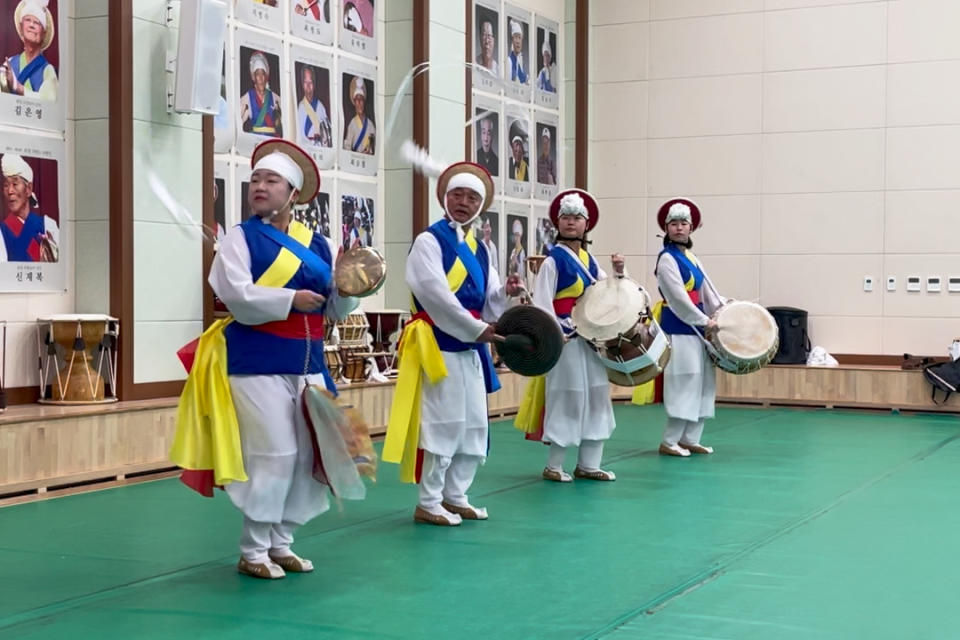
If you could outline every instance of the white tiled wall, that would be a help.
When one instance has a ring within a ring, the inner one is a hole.
[[[695,198],[704,210],[704,227],[695,235],[696,247],[724,295],[807,309],[812,341],[835,353],[921,353],[941,355],[960,332],[960,293],[947,293],[947,277],[960,277],[960,87],[959,3],[952,0],[650,0],[645,2],[607,1],[591,3],[590,64],[590,188],[601,200],[601,224],[593,236],[595,253],[625,252],[635,279],[652,285],[652,269],[661,244],[655,213],[666,198],[679,195]],[[905,292],[906,276],[941,277],[942,292]],[[886,276],[897,277],[897,290],[886,292]],[[864,292],[864,276],[873,277],[873,292]]]
[[[185,374],[176,357],[176,350],[198,335],[202,329],[202,295],[201,236],[198,230],[182,223],[164,207],[149,186],[148,176],[154,175],[197,223],[202,217],[202,140],[200,115],[167,114],[164,78],[165,51],[176,49],[177,29],[165,25],[165,3],[156,0],[134,3],[133,42],[134,89],[133,93],[134,183],[133,207],[134,265],[124,265],[134,271],[134,384],[182,379]]]

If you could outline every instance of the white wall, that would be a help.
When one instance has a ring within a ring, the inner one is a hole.
[[[941,355],[960,330],[960,293],[946,293],[946,277],[960,275],[960,215],[960,86],[955,82],[960,66],[960,41],[954,35],[960,20],[960,4],[952,0],[606,0],[591,3],[590,136],[590,187],[602,200],[601,224],[594,236],[596,252],[623,251],[633,274],[649,286],[659,245],[656,211],[663,201],[678,194],[695,198],[704,210],[705,227],[695,235],[696,249],[724,295],[808,309],[813,342],[837,353],[924,353]],[[905,280],[910,275],[942,277],[941,293],[906,293]],[[897,277],[897,291],[885,292],[886,276]],[[863,291],[864,275],[874,278],[874,291]]]
[[[134,264],[123,268],[134,268],[134,383],[183,379],[185,375],[175,351],[202,332],[202,242],[197,232],[182,225],[164,208],[149,186],[148,177],[152,171],[199,224],[202,220],[202,121],[199,115],[168,114],[166,108],[165,60],[167,50],[176,51],[177,39],[176,19],[169,28],[165,22],[166,0],[136,0],[133,21],[134,253]]]

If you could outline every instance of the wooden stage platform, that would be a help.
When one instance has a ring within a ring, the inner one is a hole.
[[[177,398],[72,407],[29,405],[15,406],[0,414],[0,506],[164,476],[177,472],[166,458],[175,428]],[[894,367],[846,366],[827,368],[796,366],[770,366],[747,376],[734,376],[721,372],[718,378],[718,402],[770,406],[793,406],[960,413],[960,393],[944,405],[934,405],[930,398],[931,388],[919,371],[903,371]],[[341,399],[361,409],[375,436],[384,434],[395,386],[392,382],[348,385],[341,386]],[[509,371],[501,371],[502,389],[489,397],[489,409],[492,419],[515,414],[521,401],[526,379]],[[611,386],[614,401],[629,401],[633,389]]]

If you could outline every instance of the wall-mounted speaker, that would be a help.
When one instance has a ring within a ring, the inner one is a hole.
[[[225,39],[229,10],[228,0],[189,0],[181,2],[174,105],[176,111],[187,113],[217,114],[219,110],[221,79]]]

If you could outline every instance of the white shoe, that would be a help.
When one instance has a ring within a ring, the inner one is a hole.
[[[442,526],[459,526],[462,522],[461,515],[448,511],[440,505],[427,509],[419,505],[415,508],[414,518],[415,522],[427,523]]]
[[[700,444],[692,444],[680,443],[680,446],[687,449],[693,454],[712,454],[714,451],[712,447],[707,446]]]
[[[284,578],[286,574],[281,567],[269,559],[262,562],[252,562],[241,556],[237,566],[239,572],[254,577],[264,579],[279,579]]]
[[[681,457],[687,457],[691,455],[689,450],[686,449],[677,444],[671,445],[662,442],[659,447],[659,453],[662,455],[667,455]]]
[[[572,476],[561,469],[557,470],[548,467],[543,470],[542,475],[544,479],[556,482],[567,483],[572,482],[573,480]]]
[[[484,520],[488,519],[488,513],[486,508],[481,508],[475,507],[469,504],[463,505],[456,505],[450,502],[444,501],[440,505],[448,511],[459,516],[465,520]]]

